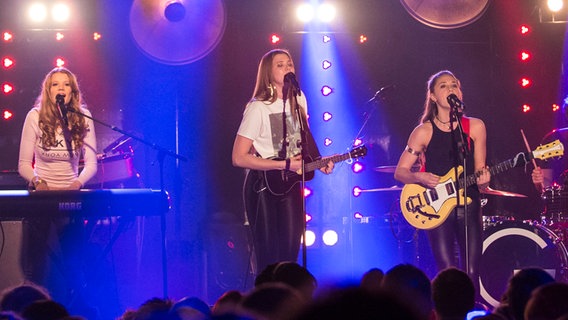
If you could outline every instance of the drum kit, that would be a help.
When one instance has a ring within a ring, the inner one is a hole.
[[[90,189],[111,188],[140,187],[141,183],[140,176],[134,166],[133,160],[134,152],[132,138],[124,135],[115,140],[104,149],[102,153],[97,154],[97,164],[98,168],[95,176],[91,178],[85,187]],[[80,167],[82,168],[84,164],[81,160]]]
[[[484,237],[480,270],[479,283],[481,297],[489,304],[496,307],[506,289],[509,278],[520,269],[530,267],[538,267],[547,271],[558,281],[568,281],[568,191],[564,187],[554,186],[544,190],[540,196],[545,205],[540,220],[529,220],[519,221],[507,216],[483,216],[483,227]],[[488,188],[483,194],[503,197],[526,198],[526,195]],[[372,192],[401,191],[402,187],[395,186],[387,188],[368,189],[364,191]],[[383,173],[394,173],[396,166],[381,166],[375,168],[375,171]],[[482,195],[482,203],[487,200]],[[417,171],[418,167],[412,169]]]
[[[546,271],[558,281],[567,282],[568,278],[568,191],[558,187],[545,188],[541,196],[546,208],[541,215],[541,220],[527,220],[521,221],[498,219],[486,221],[484,216],[484,237],[480,270],[480,294],[489,304],[495,307],[499,304],[501,295],[505,292],[508,280],[512,275],[521,269],[531,267],[539,267]]]

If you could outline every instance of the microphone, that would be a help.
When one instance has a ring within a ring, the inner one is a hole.
[[[288,82],[289,83],[291,84],[292,88],[294,88],[298,95],[301,95],[300,87],[295,75],[293,72],[288,72],[284,77],[284,83]]]
[[[454,94],[450,94],[447,98],[447,100],[451,107],[456,108],[463,109],[461,110],[465,109],[465,106],[463,102]]]
[[[382,94],[385,90],[390,88],[394,88],[396,86],[393,84],[392,84],[385,86],[381,87],[367,103],[374,101],[378,99],[382,96]]]
[[[56,103],[60,110],[61,115],[63,119],[65,126],[68,126],[67,109],[64,103],[65,94],[57,94],[56,97]]]

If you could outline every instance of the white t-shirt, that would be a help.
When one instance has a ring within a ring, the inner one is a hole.
[[[274,103],[270,104],[266,102],[255,100],[248,103],[243,114],[243,118],[237,133],[239,135],[252,140],[254,148],[262,158],[273,158],[277,157],[282,148],[283,138],[283,121],[282,117],[283,109],[283,99],[277,99]],[[301,153],[300,143],[301,139],[300,134],[300,127],[298,119],[293,122],[293,115],[290,111],[290,105],[287,101],[286,106],[287,135],[286,140],[288,144],[286,148],[287,158]],[[298,104],[307,111],[307,104],[304,93],[297,97]]]
[[[20,148],[18,169],[21,176],[28,181],[31,181],[35,175],[46,181],[49,187],[60,188],[68,187],[73,181],[78,180],[83,185],[96,174],[97,169],[96,146],[96,140],[93,120],[86,118],[87,130],[82,150],[76,150],[73,143],[72,150],[73,157],[71,158],[61,128],[56,131],[56,145],[49,149],[45,149],[42,144],[41,137],[42,133],[39,127],[39,110],[33,107],[27,114],[23,127]],[[82,155],[84,159],[84,167],[79,175],[79,160]],[[82,107],[81,112],[91,117],[90,111]]]

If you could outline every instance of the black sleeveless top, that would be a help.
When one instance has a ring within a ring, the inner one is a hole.
[[[425,166],[425,170],[440,176],[445,176],[453,167],[464,164],[458,155],[457,142],[461,141],[459,138],[459,129],[454,130],[453,133],[454,137],[452,137],[452,132],[445,132],[441,130],[431,121],[433,129],[432,136],[425,152],[425,157],[426,161]],[[469,175],[473,174],[475,166],[473,157],[475,149],[474,142],[470,138],[470,151],[467,157],[467,163],[466,174]],[[473,199],[479,198],[479,190],[475,184],[468,188],[467,195]],[[464,142],[468,143],[467,135],[464,133]]]

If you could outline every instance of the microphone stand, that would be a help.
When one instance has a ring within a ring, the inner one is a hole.
[[[463,172],[463,176],[460,180],[458,173],[458,165],[454,166],[454,171],[457,182],[456,191],[457,189],[457,201],[456,210],[461,205],[459,191],[462,185],[461,181],[463,181],[464,191],[464,201],[463,205],[464,209],[464,231],[465,265],[466,271],[469,275],[469,267],[470,263],[469,258],[468,233],[468,215],[467,192],[467,187],[465,179],[467,175],[467,158],[470,152],[469,147],[464,139],[464,133],[461,121],[461,115],[456,104],[450,103],[451,107],[450,116],[450,126],[452,139],[455,139],[455,133],[456,129],[454,129],[453,122],[458,122],[457,130],[459,134],[459,141],[455,141],[457,144],[456,154],[457,158],[462,160]]]
[[[376,107],[373,107],[370,112],[366,113],[365,114],[365,118],[361,127],[357,133],[354,139],[358,139],[372,116],[376,109]],[[391,85],[386,86],[382,87],[376,92],[372,98],[368,100],[365,104],[368,104],[373,102],[377,102],[378,99],[383,100],[383,93],[385,89],[395,86],[391,84]]]
[[[89,119],[95,122],[122,134],[153,148],[158,151],[157,160],[159,163],[160,187],[161,192],[167,196],[164,185],[164,174],[163,170],[165,157],[168,156],[184,161],[188,161],[189,160],[185,157],[172,151],[155,144],[128,132],[114,125],[109,124],[76,110],[66,107],[65,106],[66,111],[74,113]],[[165,232],[166,234],[166,218],[164,213],[160,213],[161,233],[162,266],[163,284],[163,294],[164,298],[168,298],[167,281],[168,283],[167,270],[166,239]]]
[[[301,177],[300,190],[302,202],[303,235],[302,248],[302,266],[307,269],[307,253],[306,234],[307,230],[306,211],[306,200],[304,194],[306,179],[305,164],[305,159],[309,157],[307,141],[307,123],[305,123],[302,116],[301,111],[297,102],[297,96],[299,89],[292,86],[292,95],[291,99],[294,99],[295,104],[295,110],[290,110],[296,117],[298,121],[300,128],[300,146],[302,158],[301,163]]]

